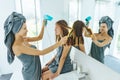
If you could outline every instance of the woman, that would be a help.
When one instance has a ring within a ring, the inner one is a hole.
[[[85,53],[84,40],[83,36],[83,32],[85,25],[82,21],[77,20],[77,21],[74,22],[71,33],[73,34],[70,34],[70,36],[73,41],[70,42],[74,42],[71,44],[76,47],[78,49]]]
[[[99,33],[96,33],[92,34],[91,38],[92,36],[92,43],[90,52],[91,56],[102,63],[104,63],[104,52],[106,48],[106,47],[110,47],[110,44],[113,38],[114,34],[113,27],[112,29],[113,22],[111,18],[107,16],[105,16],[101,18],[99,22],[99,27],[100,25],[99,29]]]
[[[22,72],[24,80],[40,80],[41,76],[41,66],[40,62],[39,55],[43,55],[48,53],[56,48],[61,45],[65,43],[63,42],[66,42],[66,38],[61,39],[61,41],[60,41],[55,44],[51,46],[46,49],[42,50],[37,50],[35,46],[26,44],[24,38],[27,34],[26,20],[24,16],[21,14],[14,12],[7,18],[7,20],[6,20],[4,25],[5,33],[5,41],[4,41],[7,48],[8,60],[9,63],[12,63],[14,60],[14,56],[18,56],[16,57],[21,61],[23,65]],[[27,41],[35,41],[41,39],[43,35],[43,30],[40,35],[40,36],[32,38],[28,38]],[[43,25],[44,27],[44,22]]]
[[[52,79],[56,77],[60,74],[72,71],[73,69],[73,67],[71,63],[70,55],[68,54],[70,54],[71,46],[69,42],[69,39],[66,44],[61,46],[57,49],[57,53],[52,60],[49,61],[43,69],[42,72],[43,72],[42,77],[43,80],[47,80]],[[61,40],[62,37],[67,36],[69,32],[68,33],[68,28],[69,28],[66,22],[67,21],[62,20],[58,20],[60,21],[56,22],[55,32],[56,36],[56,40],[57,42]]]

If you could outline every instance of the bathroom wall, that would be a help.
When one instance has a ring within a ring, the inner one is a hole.
[[[6,48],[4,44],[4,32],[3,28],[4,26],[4,22],[8,15],[11,14],[12,11],[16,11],[15,10],[14,0],[0,0],[0,11],[1,9],[0,16],[0,74],[3,74],[11,72],[10,66],[9,65],[7,61],[7,59]]]

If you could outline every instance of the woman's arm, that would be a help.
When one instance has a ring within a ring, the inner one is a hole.
[[[41,40],[43,37],[45,24],[46,24],[46,20],[43,20],[42,27],[40,34],[36,37],[24,37],[24,38],[27,42],[31,42]]]
[[[20,53],[22,53],[30,55],[43,55],[48,53],[52,51],[56,48],[60,46],[61,45],[65,44],[67,40],[67,37],[65,37],[60,40],[60,41],[53,45],[43,50],[39,50],[31,48],[26,46],[20,45],[17,47],[16,46],[16,50],[20,51]]]
[[[91,37],[91,36],[93,33],[91,29],[92,28],[83,28],[83,32],[85,37]]]
[[[103,47],[111,42],[112,38],[111,37],[107,37],[103,42],[100,42],[96,39],[96,35],[93,34],[92,37],[93,42],[98,46],[101,47]]]

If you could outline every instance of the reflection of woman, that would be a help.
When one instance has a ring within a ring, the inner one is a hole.
[[[91,51],[90,52],[92,57],[101,62],[102,63],[104,63],[104,52],[107,46],[108,47],[109,47],[112,39],[114,35],[114,32],[112,27],[113,23],[112,19],[110,17],[106,16],[105,16],[101,18],[99,22],[99,27],[100,25],[99,29],[99,33],[94,33],[92,36],[92,40]]]
[[[7,18],[7,20],[6,20],[4,25],[5,33],[5,44],[7,48],[8,58],[9,63],[12,63],[14,59],[15,54],[16,55],[18,59],[22,62],[23,65],[22,72],[24,80],[40,80],[41,74],[41,67],[40,60],[38,55],[43,55],[48,53],[56,48],[61,45],[62,45],[63,42],[66,42],[66,38],[63,39],[59,42],[58,42],[52,46],[47,48],[48,49],[41,50],[37,50],[35,46],[28,44],[26,44],[24,38],[27,34],[26,20],[24,16],[21,14],[14,12]],[[27,38],[27,41],[35,41],[41,39],[43,35],[43,31],[42,31],[39,37],[29,38]],[[43,28],[42,30],[44,30]],[[43,25],[44,27],[44,24]]]
[[[85,24],[81,21],[78,20],[74,22],[72,31],[72,35],[69,36],[73,39],[72,43],[73,41],[72,45],[73,45],[77,48],[83,52],[85,52],[84,43],[83,32],[83,28],[84,30]]]
[[[69,42],[67,42],[66,45],[64,45],[60,46],[57,50],[57,53],[52,60],[49,61],[43,69],[42,71],[43,71],[42,79],[45,80],[50,80],[48,79],[56,77],[60,74],[65,73],[71,71],[73,68],[71,62],[70,56],[69,53],[70,55],[71,45],[70,47]],[[56,36],[56,41],[59,42],[57,41],[61,40],[61,38],[68,35],[68,33],[69,33],[67,28],[69,28],[66,22],[67,21],[62,20],[58,20],[60,21],[56,22],[55,32]]]

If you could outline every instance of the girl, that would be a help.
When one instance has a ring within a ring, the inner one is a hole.
[[[42,78],[43,80],[47,80],[52,79],[56,77],[60,74],[65,73],[71,71],[72,71],[73,67],[71,63],[70,55],[68,54],[70,54],[71,46],[69,42],[69,39],[66,44],[61,46],[57,49],[57,53],[52,60],[49,61],[43,69],[42,72],[43,70]],[[67,36],[69,32],[68,33],[68,28],[69,28],[66,22],[67,21],[62,20],[58,20],[60,21],[56,22],[55,32],[56,36],[56,42],[60,41],[62,37]]]

